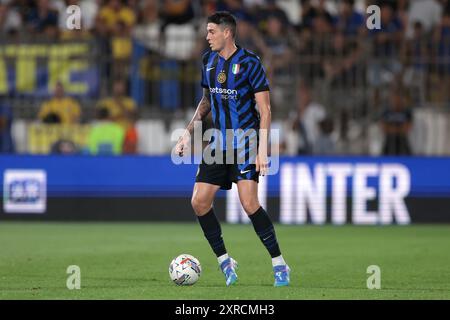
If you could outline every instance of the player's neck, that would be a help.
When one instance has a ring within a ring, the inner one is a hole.
[[[232,44],[227,46],[222,50],[218,54],[226,60],[234,54],[238,49],[235,43]]]

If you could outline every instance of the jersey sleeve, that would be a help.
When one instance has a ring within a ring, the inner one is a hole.
[[[207,89],[209,88],[207,83],[205,71],[205,65],[203,65],[202,68],[202,72],[201,85],[202,87]]]
[[[207,89],[209,88],[208,83],[206,77],[206,71],[205,71],[207,64],[209,56],[209,53],[206,53],[202,58],[202,64],[201,81],[201,85],[202,87]]]
[[[252,89],[254,93],[260,92],[263,91],[269,91],[269,82],[266,76],[266,73],[264,68],[259,58],[252,59],[248,77],[249,77],[249,82]]]

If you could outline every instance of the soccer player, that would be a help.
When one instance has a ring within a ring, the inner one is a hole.
[[[247,50],[235,45],[236,29],[236,19],[227,12],[218,12],[208,17],[207,24],[207,40],[211,50],[203,55],[202,79],[201,84],[204,89],[202,98],[193,117],[176,146],[175,151],[181,156],[189,146],[195,123],[204,119],[212,110],[213,125],[216,131],[207,147],[211,155],[227,157],[231,151],[233,161],[229,163],[228,159],[211,163],[205,160],[205,152],[197,173],[191,202],[205,236],[217,257],[221,269],[225,276],[227,286],[234,284],[237,280],[237,262],[228,255],[222,236],[221,227],[212,206],[216,192],[220,189],[231,189],[232,182],[237,184],[240,201],[251,221],[257,234],[271,256],[275,281],[273,286],[285,286],[289,284],[289,268],[281,254],[273,224],[265,210],[260,205],[257,194],[259,177],[268,173],[268,134],[270,127],[271,117],[269,91],[269,84],[259,57]],[[230,139],[229,131],[236,132]]]

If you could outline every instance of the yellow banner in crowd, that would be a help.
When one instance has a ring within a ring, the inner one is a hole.
[[[60,140],[68,140],[74,142],[79,147],[83,147],[87,144],[87,140],[91,127],[89,124],[59,125],[60,124],[48,125],[36,123],[29,125],[28,132],[28,152],[32,154],[49,154],[53,145]]]
[[[62,82],[66,90],[69,94],[82,95],[87,94],[89,90],[89,84],[87,80],[73,80],[73,73],[83,74],[89,71],[89,64],[88,55],[90,51],[90,43],[76,42],[78,43],[42,44],[10,44],[0,45],[0,94],[5,94],[12,92],[17,94],[38,93],[39,87],[44,87],[45,91],[50,92],[54,90],[55,86],[58,81]]]

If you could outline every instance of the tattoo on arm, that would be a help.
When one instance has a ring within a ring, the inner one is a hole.
[[[192,119],[188,125],[186,129],[190,134],[192,134],[194,129],[195,121],[202,121],[209,113],[211,109],[209,90],[208,89],[204,89],[203,94],[203,96],[199,103],[195,113]]]

